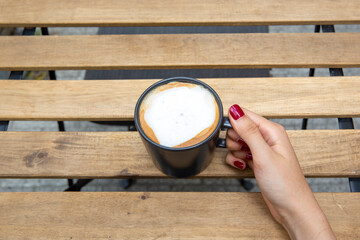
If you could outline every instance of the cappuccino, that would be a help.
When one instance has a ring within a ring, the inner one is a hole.
[[[206,88],[201,85],[191,83],[179,82],[172,82],[160,86],[154,89],[147,94],[140,105],[139,118],[140,125],[144,133],[153,141],[164,146],[178,148],[191,146],[201,142],[211,135],[214,132],[219,121],[219,107],[213,94]]]

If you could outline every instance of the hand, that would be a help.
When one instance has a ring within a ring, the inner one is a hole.
[[[225,161],[230,165],[243,170],[247,165],[254,170],[255,177],[261,190],[262,195],[272,215],[276,221],[283,225],[292,239],[336,239],[324,214],[318,204],[310,188],[305,179],[292,146],[285,130],[282,126],[266,119],[250,111],[244,109],[244,111],[237,105],[233,105],[229,110],[229,116],[233,129],[228,129],[226,143],[229,150]]]

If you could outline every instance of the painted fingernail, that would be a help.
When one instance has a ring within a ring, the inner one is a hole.
[[[243,111],[240,107],[239,105],[235,104],[231,106],[229,110],[231,115],[234,119],[234,120],[238,120],[240,118],[245,115]]]
[[[234,161],[234,163],[235,167],[236,167],[242,170],[245,169],[245,164],[239,161]]]
[[[249,153],[247,154],[246,154],[245,158],[248,160],[252,160],[252,155],[253,154]]]
[[[241,149],[243,151],[250,151],[250,148],[246,146],[242,146]]]
[[[240,138],[236,141],[239,143],[243,145],[244,146],[248,147],[247,143],[242,139]]]

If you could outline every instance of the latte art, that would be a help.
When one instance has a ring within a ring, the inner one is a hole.
[[[184,147],[194,145],[206,139],[215,129],[219,120],[219,112],[217,103],[212,93],[207,89],[200,85],[180,82],[172,82],[158,87],[151,91],[144,99],[140,107],[140,124],[145,134],[152,140],[164,146],[171,147]]]

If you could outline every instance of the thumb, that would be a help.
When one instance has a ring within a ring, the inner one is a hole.
[[[230,121],[232,125],[234,130],[248,145],[250,149],[253,154],[266,154],[271,150],[269,146],[264,139],[258,127],[244,112],[239,105],[235,104],[230,107],[229,112]]]

